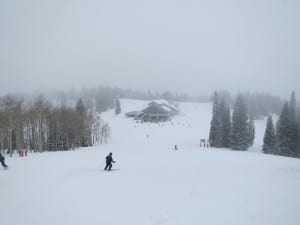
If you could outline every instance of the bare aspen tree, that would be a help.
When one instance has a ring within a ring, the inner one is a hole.
[[[39,153],[40,152],[44,151],[45,133],[46,135],[47,129],[46,122],[47,114],[49,113],[50,109],[50,104],[45,101],[43,96],[40,96],[36,101],[34,104],[34,111],[36,118],[36,128],[35,126],[36,132],[36,136],[38,141],[37,145]]]
[[[94,145],[100,143],[100,133],[102,122],[102,121],[99,116],[95,117],[94,117],[92,121],[92,144]]]
[[[17,137],[18,133],[17,135],[18,122],[18,118],[22,102],[18,101],[15,99],[9,96],[8,96],[3,99],[3,104],[5,112],[6,111],[7,115],[8,127],[7,125],[8,137],[8,141],[9,145],[8,146],[8,150],[11,157],[13,153],[13,133],[14,131]]]
[[[105,143],[106,144],[108,139],[110,136],[110,128],[108,124],[109,123],[106,123],[101,126],[100,135],[100,142],[101,144]]]
[[[106,143],[110,133],[108,124],[104,124],[99,116],[96,116],[96,112],[91,110],[86,109],[81,98],[77,102],[76,107],[68,107],[64,104],[54,107],[40,95],[33,103],[9,96],[5,97],[0,97],[0,151],[6,149],[11,156],[15,149],[19,150],[24,148],[28,150],[32,150],[40,152],[75,149],[77,147],[85,147],[94,145],[100,142]],[[87,101],[88,105],[92,106],[92,101]]]

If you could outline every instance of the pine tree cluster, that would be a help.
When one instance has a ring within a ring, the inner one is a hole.
[[[263,152],[267,154],[272,154],[293,157],[300,157],[300,111],[297,112],[297,106],[294,91],[291,95],[290,101],[285,103],[276,124],[276,129],[274,128],[273,121],[271,116],[268,117],[264,138]]]
[[[263,152],[267,154],[273,153],[274,149],[275,149],[276,137],[275,129],[273,123],[273,119],[271,115],[269,116],[268,117],[267,122],[266,129],[263,141],[264,142],[263,147]]]
[[[225,97],[223,96],[219,97],[219,94],[215,91],[213,101],[213,112],[209,137],[210,145],[213,147],[217,147],[230,148],[234,150],[246,150],[253,145],[254,138],[255,134],[255,129],[253,120],[249,118],[246,104],[244,99],[242,95],[238,96],[235,103],[234,108],[231,120],[230,113],[230,108],[229,103],[225,101]]]
[[[233,110],[232,121],[232,127],[230,137],[230,148],[234,150],[248,150],[248,148],[252,146],[254,141],[255,135],[255,130],[254,121],[250,118],[249,117],[246,103],[243,96],[239,93],[235,102]]]

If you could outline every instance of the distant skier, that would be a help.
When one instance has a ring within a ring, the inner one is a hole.
[[[178,150],[178,148],[176,144],[175,143],[174,150]]]
[[[112,167],[112,163],[116,163],[115,162],[112,157],[112,153],[108,153],[110,154],[106,156],[106,165],[104,169],[105,170],[109,170],[110,171]]]
[[[5,163],[5,158],[0,152],[0,161],[2,165],[4,168],[5,169],[9,168],[8,167]]]

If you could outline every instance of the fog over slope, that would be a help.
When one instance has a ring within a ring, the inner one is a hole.
[[[59,89],[88,87],[100,85],[108,85],[143,90],[185,92],[194,95],[204,95],[220,88],[229,89],[235,92],[239,90],[264,91],[287,97],[293,89],[299,94],[300,50],[300,27],[300,2],[293,0],[254,0],[240,1],[234,0],[224,1],[220,0],[208,1],[181,0],[151,1],[128,0],[104,1],[89,0],[65,1],[56,0],[50,1],[24,1],[14,0],[12,1],[0,1],[0,31],[1,35],[0,48],[0,93],[49,89],[57,88]]]

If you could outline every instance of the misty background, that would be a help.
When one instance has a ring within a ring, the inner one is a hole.
[[[76,1],[42,1],[32,0],[22,1],[12,0],[8,1],[0,0],[0,94],[19,92],[30,92],[35,90],[68,89],[106,85],[145,91],[149,90],[162,92],[168,90],[177,93],[186,93],[192,95],[210,95],[215,89],[228,89],[232,91],[247,90],[268,92],[288,98],[293,89],[299,96],[300,70],[300,2],[296,0],[265,0],[229,1],[215,0],[211,1],[175,0],[158,1],[124,0],[98,1],[94,0]]]

